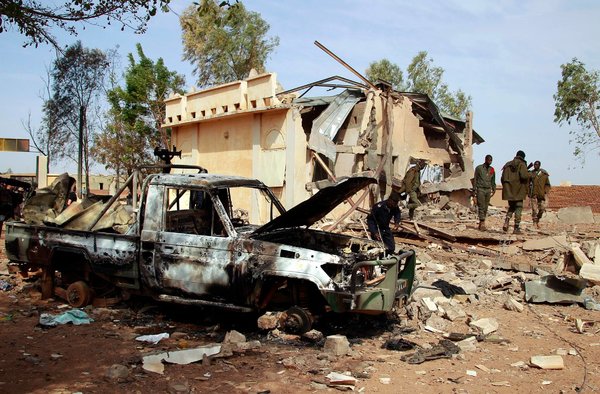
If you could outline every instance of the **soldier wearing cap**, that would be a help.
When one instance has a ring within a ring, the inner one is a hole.
[[[415,209],[422,205],[418,198],[418,192],[421,182],[420,172],[425,168],[426,164],[425,160],[419,160],[416,165],[408,169],[403,179],[401,187],[396,190],[399,193],[405,193],[409,196],[409,200],[407,206],[409,210],[409,217],[412,221],[414,219],[414,215]]]
[[[545,212],[546,204],[546,197],[550,190],[551,185],[550,184],[548,172],[540,167],[542,162],[538,161],[535,161],[533,170],[531,170],[531,178],[529,188],[529,194],[532,211],[532,216],[533,222],[538,229],[539,227],[539,221]]]
[[[477,200],[479,223],[479,231],[486,231],[485,223],[490,199],[496,192],[495,169],[491,166],[493,159],[491,155],[486,155],[484,163],[476,167],[474,173],[474,193]]]
[[[398,205],[399,197],[398,193],[392,192],[388,198],[375,204],[372,208],[370,213],[367,217],[367,223],[369,232],[372,238],[384,242],[387,254],[394,253],[395,247],[394,237],[390,228],[390,222],[393,217],[396,226],[400,224],[401,217]]]
[[[523,202],[527,194],[530,175],[525,159],[525,153],[519,149],[514,159],[508,162],[503,166],[501,179],[502,185],[502,199],[508,201],[508,209],[503,227],[503,231],[507,232],[509,227],[510,221],[514,213],[514,233],[521,233],[520,226],[523,206]]]

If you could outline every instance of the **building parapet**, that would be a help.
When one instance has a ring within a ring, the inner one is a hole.
[[[166,116],[163,127],[170,127],[192,122],[209,119],[227,114],[232,114],[249,111],[262,110],[278,106],[281,104],[276,95],[276,73],[266,73],[238,81],[216,86],[184,95],[174,95],[165,100],[166,108]]]

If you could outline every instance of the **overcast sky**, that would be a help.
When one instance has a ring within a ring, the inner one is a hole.
[[[246,7],[261,14],[271,27],[270,34],[280,37],[280,44],[267,63],[268,71],[277,72],[280,83],[287,89],[334,75],[356,78],[312,43],[317,39],[360,72],[364,72],[370,62],[386,57],[405,69],[414,55],[421,50],[427,51],[435,64],[445,69],[444,79],[452,90],[461,89],[473,97],[474,129],[487,141],[475,148],[475,165],[481,163],[485,154],[492,154],[498,170],[520,150],[526,151],[528,161],[540,160],[555,185],[567,180],[575,184],[600,184],[600,158],[597,153],[588,154],[584,167],[573,158],[567,126],[560,128],[553,123],[554,103],[553,98],[560,75],[560,65],[577,56],[590,69],[600,69],[600,22],[600,2],[595,0],[484,1],[466,0],[432,0],[425,2],[390,0],[289,1],[243,0]],[[48,46],[22,48],[23,37],[14,32],[0,34],[0,87],[0,136],[7,138],[28,138],[21,124],[31,114],[34,123],[39,122],[42,101],[39,97],[44,88],[43,78],[55,52]],[[153,59],[162,57],[169,68],[185,75],[188,88],[194,85],[193,68],[182,60],[181,35],[177,13],[192,2],[173,0],[173,12],[154,17],[145,35],[122,32],[117,28],[104,30],[89,26],[77,37],[54,31],[65,46],[80,38],[84,46],[106,49],[118,47],[124,63],[126,54],[134,51],[136,42],[141,43],[147,56]],[[35,170],[35,153],[0,153],[0,171],[30,172]],[[51,172],[61,172],[66,168],[64,164],[51,166]]]

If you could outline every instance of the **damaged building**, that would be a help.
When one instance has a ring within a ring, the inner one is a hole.
[[[166,100],[166,118],[163,127],[172,129],[172,144],[183,151],[178,163],[204,166],[211,173],[232,174],[259,179],[269,186],[288,208],[305,200],[323,185],[343,177],[366,174],[379,180],[378,184],[342,205],[334,212],[341,216],[357,207],[366,207],[390,193],[393,186],[399,184],[407,169],[419,160],[425,160],[427,165],[422,174],[421,194],[437,195],[445,193],[451,200],[468,203],[473,173],[472,146],[484,141],[473,129],[471,113],[463,120],[442,115],[432,100],[425,94],[397,92],[385,84],[368,85],[337,76],[318,81],[285,91],[280,88],[274,73],[268,73],[198,91],[173,96]],[[306,93],[317,87],[336,89],[337,95],[308,97]],[[247,206],[250,216],[259,215],[259,206],[250,199]]]

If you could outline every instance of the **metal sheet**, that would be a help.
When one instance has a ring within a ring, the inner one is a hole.
[[[376,178],[366,177],[353,177],[341,180],[334,186],[328,187],[321,190],[316,194],[307,200],[299,204],[263,226],[255,230],[254,234],[257,234],[275,230],[280,228],[306,226],[310,226],[323,217],[346,199],[365,187],[376,182]]]
[[[363,92],[351,90],[346,90],[336,97],[333,101],[313,122],[311,133],[308,144],[311,149],[328,157],[330,160],[335,161],[336,157],[336,152],[335,145],[333,141],[338,131],[357,102],[364,97]]]

